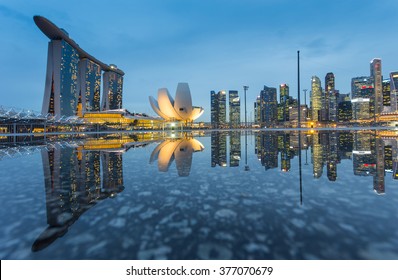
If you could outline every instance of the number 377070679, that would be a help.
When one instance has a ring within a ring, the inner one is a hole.
[[[273,271],[273,267],[220,267],[219,274],[222,275],[271,275]]]

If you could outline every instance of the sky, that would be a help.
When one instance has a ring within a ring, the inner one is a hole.
[[[44,16],[61,28],[86,51],[104,63],[115,64],[124,71],[123,107],[133,112],[144,112],[155,116],[147,99],[151,95],[157,98],[157,89],[166,87],[174,98],[178,82],[189,82],[194,107],[201,106],[206,111],[197,121],[210,121],[210,90],[238,90],[243,98],[243,85],[249,86],[247,93],[248,121],[253,117],[253,102],[264,86],[279,88],[282,83],[290,84],[290,96],[297,97],[297,51],[300,50],[301,90],[310,89],[312,76],[316,75],[321,79],[323,87],[327,72],[334,72],[337,88],[342,93],[349,93],[351,78],[369,75],[371,58],[381,58],[383,76],[398,70],[398,1],[394,0],[327,0],[239,0],[115,0],[111,1],[95,0],[78,0],[58,1],[44,0],[26,1],[18,0],[8,1],[0,0],[0,75],[1,79],[0,106],[21,108],[41,111],[43,99],[47,54],[48,38],[38,29],[33,20],[34,15]]]

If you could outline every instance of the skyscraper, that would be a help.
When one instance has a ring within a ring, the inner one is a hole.
[[[281,84],[280,87],[280,99],[281,115],[281,119],[278,119],[281,121],[286,122],[284,121],[289,121],[289,86],[286,84]]]
[[[325,81],[325,120],[333,122],[337,121],[338,98],[340,92],[335,89],[335,78],[334,74],[330,72],[326,74]]]
[[[230,90],[229,93],[229,120],[230,128],[239,128],[240,126],[240,98],[238,94],[238,91],[234,90]]]
[[[257,96],[256,101],[254,103],[254,120],[255,124],[260,125],[261,125],[261,105],[260,96]]]
[[[391,72],[390,75],[390,91],[391,107],[391,111],[393,112],[397,111],[398,107],[398,71],[394,72]]]
[[[311,82],[312,80],[311,87],[311,102],[312,120],[316,122],[321,120],[322,100],[322,90],[321,83],[320,79],[316,76],[313,76]]]
[[[375,114],[376,116],[380,114],[383,110],[383,105],[382,84],[382,74],[381,59],[377,58],[374,58],[370,63],[370,76],[374,85],[374,89],[375,99],[374,103],[375,105]]]
[[[274,125],[277,121],[277,95],[276,88],[272,88],[265,86],[264,85],[264,89],[260,92],[261,115],[261,125],[264,126],[270,126]]]
[[[216,93],[214,92],[216,91],[211,91],[211,122],[212,128],[225,128],[227,123],[226,122],[226,92],[227,91],[223,90]]]
[[[352,104],[353,120],[361,120],[370,119],[374,117],[374,109],[375,105],[374,89],[372,81],[372,78],[363,76],[357,77],[352,78],[351,83]]]

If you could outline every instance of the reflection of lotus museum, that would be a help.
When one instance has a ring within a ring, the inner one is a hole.
[[[161,119],[149,117],[145,114],[133,114],[122,108],[123,84],[123,78],[124,72],[112,64],[108,65],[95,58],[82,49],[75,41],[71,39],[66,31],[59,28],[45,17],[35,16],[34,20],[36,24],[45,35],[51,39],[48,46],[47,69],[42,114],[44,116],[53,116],[54,120],[61,121],[66,118],[81,118],[85,123],[109,124],[113,123],[146,127],[160,127]],[[180,121],[191,122],[203,113],[203,108],[193,107],[188,84],[178,84],[175,102],[164,88],[159,91],[159,103],[152,98],[151,104],[156,113],[166,121]],[[101,83],[102,79],[102,96],[100,99]]]

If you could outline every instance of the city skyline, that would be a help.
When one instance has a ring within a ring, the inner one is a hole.
[[[389,35],[390,26],[395,26],[397,22],[394,12],[398,7],[398,3],[390,0],[374,2],[370,1],[328,2],[310,1],[298,4],[291,1],[254,1],[193,1],[188,4],[181,1],[149,1],[145,3],[130,2],[105,8],[104,1],[94,6],[89,3],[79,3],[79,10],[74,9],[73,1],[67,6],[56,7],[48,1],[39,1],[27,4],[20,1],[0,5],[1,25],[10,27],[2,35],[2,62],[8,67],[3,67],[0,74],[6,83],[0,95],[2,99],[1,105],[40,111],[43,97],[46,66],[47,44],[33,22],[33,15],[43,15],[65,30],[88,52],[106,61],[114,62],[125,71],[123,107],[132,111],[154,114],[148,102],[148,97],[159,88],[181,81],[189,82],[196,105],[206,108],[205,113],[198,121],[210,121],[210,107],[208,93],[214,88],[239,91],[241,97],[244,85],[250,85],[247,95],[248,104],[252,104],[263,86],[277,87],[283,83],[289,84],[291,97],[297,97],[296,64],[296,50],[301,49],[301,88],[310,88],[312,76],[324,77],[326,73],[333,72],[335,76],[335,86],[342,94],[350,92],[351,78],[368,75],[370,61],[374,58],[381,58],[383,63],[383,77],[387,78],[390,72],[398,71],[398,60],[394,51],[397,39]],[[248,118],[253,120],[253,109],[248,105]],[[108,21],[97,20],[110,14],[114,16]],[[328,11],[332,19],[327,21],[322,11]],[[380,36],[373,40],[376,30]],[[376,17],[377,21],[369,19]]]

